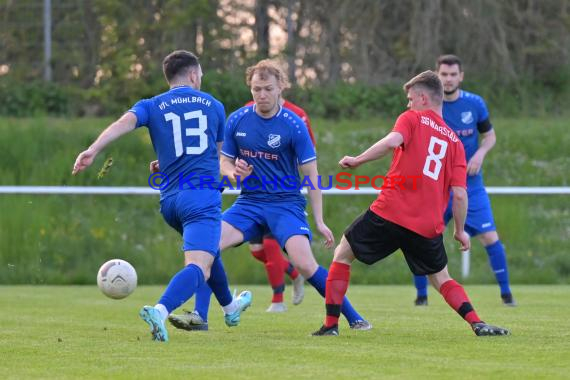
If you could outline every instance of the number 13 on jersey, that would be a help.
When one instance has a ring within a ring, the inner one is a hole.
[[[206,134],[207,126],[207,116],[203,114],[201,110],[196,110],[198,111],[187,112],[183,114],[185,120],[198,119],[198,128],[185,128],[185,136],[199,136],[199,146],[195,147],[186,147],[186,154],[191,155],[195,155],[203,153],[208,148],[208,139]],[[184,152],[184,148],[182,142],[182,129],[180,116],[172,112],[169,112],[164,115],[166,121],[171,121],[172,123],[174,143],[176,157],[180,157]]]

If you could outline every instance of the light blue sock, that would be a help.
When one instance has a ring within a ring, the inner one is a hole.
[[[196,264],[190,264],[174,275],[172,278],[161,298],[157,303],[165,306],[169,314],[174,310],[191,298],[196,291],[204,283],[204,276],[202,270]]]
[[[511,294],[509,282],[509,277],[504,247],[499,239],[498,241],[490,245],[485,247],[488,255],[490,265],[494,273],[501,290],[501,295]]]
[[[228,305],[233,301],[233,297],[230,291],[226,273],[220,255],[218,255],[214,261],[212,265],[210,277],[207,283],[210,288],[214,294],[219,303],[222,307]],[[200,300],[199,303],[205,302],[205,300]]]
[[[326,282],[328,274],[327,270],[321,266],[319,267],[312,277],[306,280],[322,295],[320,296],[325,297],[326,286]],[[349,323],[349,325],[359,320],[365,320],[352,306],[349,301],[346,295],[343,300],[341,311]]]
[[[427,280],[427,276],[422,276],[414,275],[414,280],[415,286],[417,290],[417,296],[420,297],[427,297],[427,285],[428,281]]]

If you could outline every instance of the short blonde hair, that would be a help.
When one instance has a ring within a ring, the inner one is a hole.
[[[290,88],[290,83],[288,77],[286,73],[276,62],[269,59],[265,59],[260,61],[256,64],[247,68],[245,76],[247,86],[251,86],[251,82],[253,75],[258,74],[263,80],[268,76],[273,76],[276,78],[279,85],[282,90]]]
[[[421,73],[416,76],[403,85],[404,92],[408,92],[410,89],[415,88],[427,91],[431,100],[436,105],[440,105],[443,101],[443,86],[441,81],[436,73],[430,70]]]

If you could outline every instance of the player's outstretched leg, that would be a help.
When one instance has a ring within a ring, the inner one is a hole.
[[[351,329],[358,330],[370,330],[373,326],[357,312],[351,304],[347,297],[345,297],[346,290],[345,290],[339,300],[335,298],[333,310],[331,315],[336,315],[336,324],[338,324],[338,318],[342,312],[348,322]],[[328,295],[327,289],[329,285],[329,281],[328,279],[331,275],[326,269],[321,266],[320,265],[314,275],[306,280],[326,299],[326,295]],[[348,266],[348,275],[342,274],[340,281],[345,281],[348,288],[348,280],[350,271],[350,266]],[[336,279],[336,270],[332,275],[332,279]],[[329,314],[329,310],[327,307],[327,317]],[[337,313],[336,306],[338,306],[338,315]],[[331,270],[333,269],[333,265],[331,265]]]
[[[323,267],[318,265],[312,253],[309,241],[307,237],[303,235],[294,235],[287,240],[286,244],[286,248],[291,259],[300,272],[307,280],[319,293],[324,298],[328,284],[327,283],[328,271]],[[342,313],[349,323],[351,329],[360,330],[368,330],[372,328],[371,324],[362,317],[354,308],[349,301],[344,295],[345,291],[340,298],[338,305],[338,314]]]
[[[478,316],[462,286],[450,277],[447,271],[447,266],[443,270],[430,276],[430,280],[439,291],[445,300],[465,321],[469,323],[471,327],[477,336],[508,335],[511,333],[506,329],[486,324]]]
[[[167,342],[168,340],[168,334],[165,325],[165,321],[168,315],[182,304],[187,301],[204,282],[204,275],[202,270],[197,264],[189,264],[175,275],[171,280],[166,290],[159,301],[156,306],[145,306],[140,310],[139,315],[145,322],[149,324],[153,340]]]
[[[428,283],[427,280],[427,276],[420,276],[414,275],[414,282],[417,292],[417,296],[414,302],[414,306],[428,306],[428,301],[427,287]]]
[[[218,302],[222,307],[226,324],[231,327],[239,325],[241,314],[251,305],[252,295],[250,291],[244,291],[237,297],[231,294],[226,274],[220,257],[218,254],[212,265],[210,277],[207,282],[208,287],[204,284],[196,295],[202,299],[196,300],[197,306],[205,307],[206,303],[209,303],[211,292],[213,292]],[[187,330],[207,330],[207,320],[202,319],[200,314],[195,312],[178,315],[172,315],[169,319],[175,327]],[[201,325],[200,320],[206,324],[206,328],[200,328]]]
[[[510,331],[504,328],[486,324],[487,323],[481,322],[479,323],[475,323],[471,325],[474,332],[477,336],[491,336],[510,335]]]

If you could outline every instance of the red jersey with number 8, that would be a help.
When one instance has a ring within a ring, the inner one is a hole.
[[[408,110],[399,116],[392,131],[400,133],[403,137],[403,144],[394,150],[392,163],[386,177],[386,181],[382,190],[370,208],[375,213],[385,219],[417,233],[427,238],[434,238],[445,230],[443,215],[449,201],[451,186],[466,188],[466,166],[465,153],[462,143],[456,135],[445,123],[441,117],[431,110],[421,111]]]

